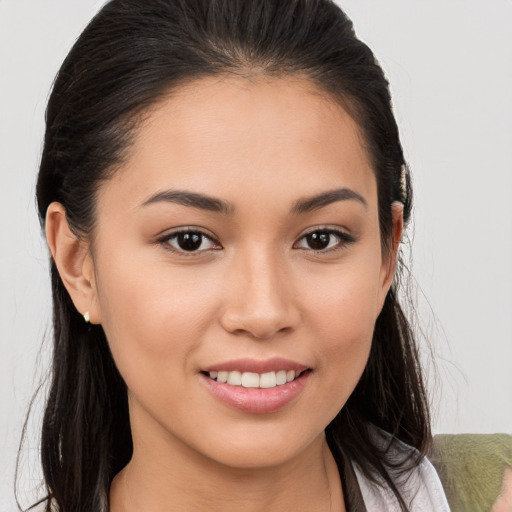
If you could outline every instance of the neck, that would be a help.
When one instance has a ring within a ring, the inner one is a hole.
[[[245,468],[231,468],[205,457],[189,448],[166,443],[149,442],[147,436],[140,443],[135,435],[132,461],[115,478],[110,491],[111,512],[128,512],[144,510],[155,512],[166,512],[177,510],[185,512],[233,512],[243,510],[247,512],[306,510],[337,512],[345,510],[339,476],[335,462],[322,434],[301,453],[292,459],[271,467]]]

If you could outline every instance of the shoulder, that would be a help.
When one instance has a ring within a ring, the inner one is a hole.
[[[400,465],[400,461],[413,461],[419,456],[419,452],[414,448],[393,437],[379,429],[375,429],[374,434],[377,442],[389,447],[387,452],[390,465],[389,475],[393,483],[399,491],[411,512],[449,512],[449,506],[440,480],[434,467],[429,460],[424,457],[419,459],[417,463],[411,464],[408,469],[406,463]],[[377,484],[367,479],[355,464],[354,468],[367,510],[378,510],[384,512],[399,510],[399,504],[390,487],[380,478],[376,476]]]

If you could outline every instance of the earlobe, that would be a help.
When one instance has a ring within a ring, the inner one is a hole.
[[[94,267],[88,242],[77,237],[68,224],[64,207],[59,203],[55,202],[50,204],[47,210],[45,227],[47,242],[53,259],[57,267],[60,277],[70,296],[77,310],[83,315],[88,311],[90,323],[100,323],[99,312],[96,297],[96,289],[93,283]]]

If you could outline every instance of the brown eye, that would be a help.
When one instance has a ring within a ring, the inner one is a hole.
[[[346,245],[355,241],[353,237],[347,234],[337,230],[332,230],[323,229],[319,230],[313,231],[303,236],[297,243],[297,247],[301,249],[309,249],[315,251],[326,251],[342,248]]]
[[[202,236],[197,233],[189,232],[191,233],[179,233],[176,237],[176,242],[180,249],[187,251],[194,251],[198,250],[201,246],[202,242]]]
[[[166,244],[169,249],[176,252],[189,253],[200,252],[212,249],[216,249],[220,247],[214,242],[212,238],[201,232],[188,230],[189,231],[180,231],[167,236],[161,240],[161,243]]]
[[[330,233],[322,232],[314,232],[309,234],[305,237],[308,245],[311,249],[318,250],[326,249],[329,245],[331,241],[332,236]]]

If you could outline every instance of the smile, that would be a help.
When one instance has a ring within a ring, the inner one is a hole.
[[[246,388],[259,388],[266,389],[284,385],[295,380],[303,372],[292,370],[280,370],[263,373],[245,372],[240,371],[214,371],[208,372],[209,377],[214,380],[221,383],[226,383],[233,386],[240,386]]]
[[[202,382],[214,397],[230,407],[246,413],[257,414],[262,414],[275,412],[294,402],[301,394],[309,379],[313,369],[305,365],[281,358],[275,358],[262,361],[250,359],[239,359],[214,365],[208,368],[204,368],[200,373]]]

